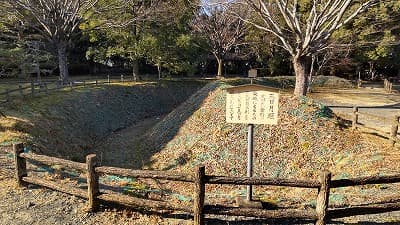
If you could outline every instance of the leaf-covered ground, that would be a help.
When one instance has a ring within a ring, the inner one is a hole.
[[[136,160],[144,155],[152,156],[149,163],[127,166],[176,171],[182,173],[191,174],[196,166],[205,165],[207,174],[234,176],[244,176],[246,169],[247,126],[243,124],[226,124],[225,119],[225,87],[243,82],[234,81],[209,83],[169,114],[139,140],[130,142],[124,140],[131,138],[132,133],[139,134],[135,129],[118,129],[129,125],[123,118],[130,115],[142,122],[143,118],[126,112],[135,107],[134,103],[118,99],[112,109],[105,107],[114,99],[121,96],[121,92],[113,91],[105,93],[106,97],[90,92],[80,95],[74,92],[66,95],[65,103],[56,95],[37,100],[30,100],[25,104],[15,104],[13,118],[1,119],[1,138],[9,132],[21,138],[33,128],[38,129],[35,118],[40,119],[45,115],[49,115],[39,128],[52,127],[52,132],[58,129],[68,131],[69,127],[79,128],[79,124],[62,124],[68,114],[56,117],[62,107],[75,118],[84,115],[81,119],[90,117],[90,121],[101,121],[96,125],[110,124],[116,127],[113,133],[119,137],[108,136],[105,144],[114,140],[121,143],[113,143],[110,148],[125,147],[114,152],[123,153]],[[370,175],[388,175],[398,173],[399,151],[384,144],[381,139],[351,130],[326,107],[309,98],[293,98],[284,92],[281,94],[279,124],[275,126],[260,125],[255,127],[255,176],[303,179],[316,179],[321,169],[329,169],[333,174],[333,179]],[[0,208],[0,213],[7,216],[0,220],[2,224],[23,224],[30,223],[34,217],[43,224],[54,224],[54,217],[63,224],[185,224],[190,223],[187,218],[182,220],[170,219],[152,215],[148,216],[132,211],[103,212],[93,215],[88,215],[79,210],[85,205],[81,200],[64,195],[31,187],[24,190],[14,190],[10,166],[12,155],[0,154],[5,157],[5,162],[1,156],[0,192],[4,201]],[[136,179],[112,176],[104,176],[99,179],[103,186],[113,185],[114,189],[128,194],[162,200],[177,204],[192,205],[192,185],[184,183]],[[332,190],[330,200],[331,206],[359,205],[396,197],[400,189],[398,185],[368,185],[355,188],[340,188]],[[255,187],[255,197],[279,207],[315,207],[316,190],[310,191],[298,188],[264,187]],[[231,205],[235,203],[235,197],[245,195],[245,186],[207,185],[207,202]],[[35,173],[49,179],[59,179],[63,182],[80,185],[85,175],[65,174],[61,176],[53,172],[59,168],[39,168],[35,168]],[[395,225],[400,218],[395,212],[378,217],[374,216],[363,216],[349,219],[351,224],[355,221],[380,221]],[[121,119],[115,123],[104,121],[105,116],[117,109],[120,103],[125,104],[114,119]],[[132,97],[142,94],[149,90],[136,91],[124,86],[121,91]],[[261,222],[231,222],[232,218],[226,218],[229,222],[214,223],[211,219],[208,224],[270,224]],[[67,126],[67,130],[54,127],[51,118],[61,120],[60,126]],[[86,96],[79,101],[82,108],[70,105],[77,96]],[[263,83],[282,87],[282,83],[269,80]],[[155,99],[148,99],[142,103],[145,109]],[[88,109],[100,109],[104,106],[106,111],[97,113]],[[59,216],[57,212],[68,211],[70,216]],[[95,103],[85,105],[85,98]],[[86,110],[95,114],[78,114]],[[31,216],[22,217],[18,212]],[[125,157],[118,156],[120,161]],[[57,211],[52,213],[53,207]],[[58,135],[65,134],[54,132]]]
[[[202,86],[202,82],[167,82],[125,83],[121,86],[117,84],[74,88],[71,92],[69,88],[46,95],[44,94],[34,97],[16,98],[2,109],[8,118],[0,117],[0,144],[5,145],[18,141],[23,141],[28,144],[38,153],[70,159],[77,161],[84,161],[85,155],[99,150],[98,147],[106,137],[115,132],[133,125],[147,118],[167,114]]]
[[[279,124],[274,126],[266,125],[255,125],[254,176],[307,179],[317,179],[320,172],[325,169],[332,171],[334,179],[373,175],[387,175],[399,173],[398,161],[392,159],[398,159],[400,155],[398,151],[385,145],[378,138],[366,137],[359,132],[351,130],[332,113],[329,108],[308,98],[295,98],[283,93],[280,99],[279,108]],[[207,174],[232,176],[245,176],[246,170],[247,126],[243,124],[229,124],[225,122],[225,87],[230,86],[223,83],[212,83],[203,88],[194,98],[190,99],[171,113],[161,122],[154,127],[148,136],[148,144],[154,144],[150,151],[157,152],[152,158],[151,169],[169,170],[185,173],[193,173],[194,167],[201,165],[205,165]],[[398,190],[396,185],[370,185],[371,189],[357,188],[348,188],[334,189],[330,202],[334,205],[345,205],[356,202],[363,202],[367,197],[370,201],[375,198],[392,196],[394,190]],[[287,203],[293,205],[297,203],[313,206],[315,202],[316,191],[310,191],[298,188],[256,188],[256,195],[267,201]],[[209,201],[223,198],[233,199],[236,195],[244,195],[245,187],[209,186]],[[182,122],[182,117],[192,105],[200,105]],[[184,194],[191,195],[187,189],[173,186]],[[381,196],[366,197],[376,191],[381,191]],[[197,96],[207,96],[203,98]]]

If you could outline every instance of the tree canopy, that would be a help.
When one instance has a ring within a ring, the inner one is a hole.
[[[321,73],[335,75],[340,69],[353,73],[349,78],[364,74],[369,79],[375,79],[382,74],[389,75],[400,74],[400,37],[399,33],[400,3],[396,0],[241,0],[235,1],[133,0],[4,0],[0,2],[0,76],[14,76],[32,70],[40,76],[41,69],[36,66],[45,63],[53,63],[49,53],[53,53],[58,61],[60,79],[66,81],[69,77],[67,56],[79,47],[79,52],[86,52],[86,58],[73,56],[78,61],[85,61],[115,70],[119,68],[129,69],[134,79],[138,79],[141,71],[157,73],[159,78],[167,74],[177,74],[185,76],[211,71],[221,77],[224,66],[237,74],[242,74],[250,67],[259,68],[261,75],[285,75],[294,73],[296,77],[295,95],[300,96],[306,94],[311,74]],[[74,37],[79,37],[80,41],[77,45]],[[206,65],[218,65],[212,68]]]

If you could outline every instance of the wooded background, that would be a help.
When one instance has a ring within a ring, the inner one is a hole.
[[[396,0],[375,1],[371,0],[356,1],[348,0],[292,0],[288,1],[274,0],[246,0],[226,2],[222,1],[150,0],[87,0],[83,1],[25,0],[1,0],[0,7],[0,77],[15,77],[26,78],[50,75],[59,75],[62,80],[67,79],[69,74],[126,73],[139,80],[141,74],[152,74],[156,77],[175,75],[180,76],[206,75],[229,76],[236,75],[246,76],[249,68],[258,68],[261,76],[287,75],[304,73],[341,76],[351,79],[373,79],[400,76],[400,36],[399,32],[400,2]]]

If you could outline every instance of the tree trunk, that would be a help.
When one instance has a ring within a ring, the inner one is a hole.
[[[158,79],[161,80],[161,67],[159,62],[157,65],[158,75]]]
[[[34,49],[35,54],[34,55],[35,57],[36,67],[35,67],[37,75],[37,81],[40,85],[41,83],[41,79],[40,68],[39,51],[40,49],[38,41],[37,43],[36,41],[34,47],[35,51]]]
[[[315,55],[313,55],[311,59],[311,63],[309,77],[309,84],[307,88],[307,93],[312,93],[312,87],[314,79],[316,72],[314,68],[314,66],[316,59]]]
[[[218,65],[218,69],[217,76],[219,79],[222,75],[223,65],[223,62],[221,58],[217,57],[216,57]]]
[[[69,78],[68,68],[67,51],[66,53],[67,45],[68,44],[61,42],[56,44],[58,56],[59,69],[60,75],[60,81],[61,79],[62,83],[66,83],[67,82]]]
[[[132,73],[134,81],[135,83],[138,79],[139,81],[139,61],[136,59],[135,58],[132,62]]]
[[[370,78],[371,80],[375,80],[376,73],[375,68],[375,63],[373,62],[369,62],[369,67],[370,65],[369,72]]]
[[[293,61],[293,65],[295,73],[296,79],[294,94],[296,96],[305,96],[307,93],[308,86],[311,63],[311,57],[307,56],[302,56],[298,57],[294,57]]]
[[[41,79],[40,68],[39,60],[37,58],[36,62],[36,66],[37,80],[38,83],[41,83]]]

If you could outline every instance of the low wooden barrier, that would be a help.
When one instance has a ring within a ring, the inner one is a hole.
[[[386,92],[391,93],[393,89],[393,83],[388,80],[389,79],[384,79],[384,88]]]
[[[391,146],[395,146],[395,145],[398,141],[398,136],[400,120],[400,116],[396,115],[395,115],[393,120],[389,123],[391,123],[390,128],[390,132],[388,136],[387,137]],[[362,112],[359,111],[360,107],[356,106],[353,107],[352,120],[352,129],[356,129],[361,126],[359,122],[359,115],[366,115],[366,116],[378,119],[382,121],[383,120],[389,121],[388,119],[383,117],[368,113]],[[385,132],[380,130],[383,135]]]
[[[16,170],[15,175],[18,185],[22,187],[30,183],[77,196],[88,200],[88,211],[97,211],[100,202],[110,202],[127,206],[157,210],[168,210],[185,212],[193,215],[195,225],[203,225],[207,214],[254,217],[268,219],[304,219],[316,221],[316,225],[325,225],[331,219],[357,215],[381,213],[400,210],[400,202],[376,204],[365,206],[353,206],[346,208],[328,209],[330,189],[360,185],[396,183],[400,183],[400,175],[386,176],[375,176],[347,179],[331,180],[331,172],[322,170],[319,180],[306,180],[284,179],[257,177],[233,177],[206,175],[204,166],[196,167],[193,176],[163,171],[135,170],[112,167],[98,166],[97,156],[93,154],[86,156],[86,164],[32,153],[24,153],[24,144],[15,144],[13,147]],[[253,208],[230,207],[209,205],[205,204],[206,184],[243,185],[263,185],[308,188],[318,189],[316,209],[276,209],[272,210]],[[179,206],[173,205],[167,202],[134,197],[117,193],[103,193],[99,187],[99,178],[100,174],[108,174],[138,178],[162,179],[167,180],[194,183],[194,192],[193,207]],[[87,179],[87,191],[82,189],[39,178],[28,176],[27,161],[32,160],[48,165],[56,164],[63,167],[86,173]]]
[[[119,77],[112,80],[108,74],[106,81],[101,81],[98,79],[79,80],[71,81],[66,84],[60,83],[60,81],[50,82],[34,82],[32,81],[29,85],[24,87],[19,83],[18,88],[10,90],[6,90],[0,93],[0,96],[4,96],[4,99],[0,103],[6,103],[11,101],[11,95],[24,97],[29,95],[33,97],[41,93],[47,93],[51,91],[54,91],[70,87],[70,90],[73,90],[74,87],[84,87],[92,85],[99,85],[117,83],[124,83],[129,81],[133,81],[133,79],[126,79],[123,74]],[[49,86],[55,86],[50,88]],[[27,94],[26,90],[29,90]]]

